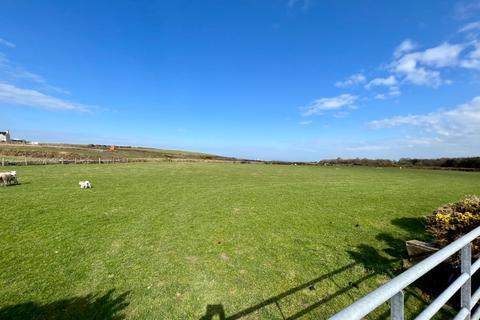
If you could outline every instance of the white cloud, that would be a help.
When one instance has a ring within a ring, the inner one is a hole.
[[[477,155],[480,148],[480,96],[472,98],[469,102],[457,106],[451,109],[438,111],[424,114],[412,114],[404,116],[398,116],[370,122],[370,126],[377,129],[384,128],[402,127],[401,131],[405,136],[392,140],[385,140],[378,145],[383,146],[391,146],[391,154],[397,157],[432,157],[455,156],[470,156]]]
[[[475,69],[480,70],[480,43],[476,43],[473,50],[469,52],[465,58],[461,62],[461,66],[468,69]]]
[[[318,99],[314,101],[310,105],[303,108],[303,116],[317,115],[321,113],[326,110],[332,110],[339,109],[345,107],[354,107],[355,102],[357,101],[358,97],[350,94],[342,94],[336,97],[322,98]]]
[[[404,81],[419,85],[437,87],[447,82],[441,78],[441,75],[439,71],[432,69],[435,68],[452,67],[460,64],[459,57],[465,46],[458,44],[450,44],[446,42],[438,46],[424,50],[426,51],[411,52],[399,57],[391,63],[390,70],[400,76],[404,76]]]
[[[4,80],[11,80],[8,82],[15,82],[19,80],[23,80],[34,83],[40,85],[44,89],[53,91],[64,94],[69,94],[69,92],[65,90],[49,84],[47,80],[43,77],[39,75],[26,70],[25,69],[9,60],[4,54],[0,53],[0,78],[4,78]]]
[[[376,94],[374,97],[374,99],[379,100],[383,100],[387,99],[387,96],[384,94]]]
[[[66,110],[89,111],[89,108],[85,105],[64,100],[51,96],[47,95],[35,90],[20,88],[10,84],[0,83],[0,103],[11,105],[34,107],[55,110]]]
[[[302,121],[298,123],[301,125],[309,125],[313,122],[310,120],[306,120],[308,121]]]
[[[427,123],[429,118],[432,115],[408,115],[406,116],[397,116],[380,120],[370,121],[369,125],[374,128],[387,128],[399,126],[404,125],[415,125],[413,126],[423,125]]]
[[[460,27],[459,32],[468,32],[476,30],[480,30],[480,21],[476,21],[478,22],[472,22],[465,25],[461,28]]]
[[[385,78],[376,78],[372,80],[366,85],[365,86],[366,89],[370,90],[374,88],[375,87],[386,87],[388,88],[388,92],[384,93],[377,93],[374,97],[374,99],[379,100],[384,100],[390,97],[395,97],[400,95],[401,94],[400,90],[398,86],[399,85],[398,81],[395,76],[391,75]]]
[[[415,49],[418,46],[409,39],[405,39],[399,46],[398,45],[394,52],[394,57],[397,58],[408,52],[409,52]]]
[[[16,45],[4,39],[0,38],[0,45],[2,45],[12,48],[16,47],[14,46]]]
[[[464,46],[460,44],[449,44],[447,41],[439,46],[427,49],[422,52],[418,52],[409,54],[411,58],[416,58],[419,62],[429,66],[440,68],[441,67],[445,67],[454,66],[458,64],[458,58],[461,52],[464,48]]]
[[[364,83],[366,81],[366,77],[362,74],[361,73],[357,73],[350,76],[345,80],[343,81],[339,81],[335,83],[335,86],[339,88],[351,87],[352,86]]]
[[[396,78],[392,75],[386,78],[376,78],[372,80],[366,85],[365,84],[365,88],[370,89],[373,87],[378,86],[385,86],[390,87],[398,85],[396,84],[398,83]]]
[[[444,111],[439,111],[426,114],[399,116],[384,119],[370,122],[370,126],[374,128],[388,128],[400,126],[413,126],[422,128],[428,133],[440,138],[453,137],[465,137],[480,136],[480,96],[477,96],[467,103],[458,106],[450,110]]]

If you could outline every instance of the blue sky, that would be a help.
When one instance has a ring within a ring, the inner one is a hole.
[[[479,156],[480,143],[480,1],[331,1],[309,0],[168,1],[38,1],[5,0],[0,3],[0,129],[11,129],[14,137],[43,142],[95,143],[149,146],[200,151],[254,159],[311,160],[341,157],[397,158],[406,157]]]

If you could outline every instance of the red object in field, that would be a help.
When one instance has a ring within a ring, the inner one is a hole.
[[[108,150],[108,151],[113,152],[117,151],[117,147],[115,146],[110,146]]]

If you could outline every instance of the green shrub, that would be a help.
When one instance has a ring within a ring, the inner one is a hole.
[[[447,245],[480,225],[480,197],[474,195],[470,195],[457,202],[445,205],[437,209],[430,215],[426,219],[427,231],[435,240],[437,244],[443,247]],[[473,254],[476,255],[480,253],[480,239],[478,239],[473,242]]]

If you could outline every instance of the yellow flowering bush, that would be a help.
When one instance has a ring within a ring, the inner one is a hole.
[[[435,239],[436,243],[443,247],[447,245],[480,225],[480,197],[474,195],[470,195],[455,203],[448,204],[437,209],[430,215],[426,219],[427,231]],[[473,244],[474,254],[480,253],[480,240],[476,240]]]

